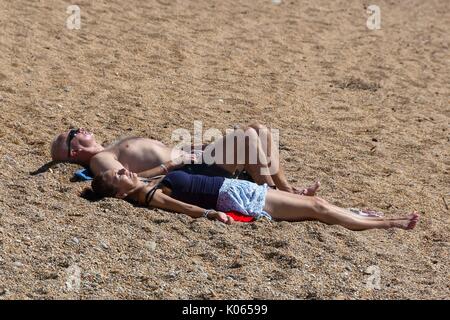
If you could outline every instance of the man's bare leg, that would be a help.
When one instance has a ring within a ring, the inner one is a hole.
[[[238,171],[246,170],[257,184],[262,184],[266,183],[270,186],[276,186],[270,175],[261,175],[260,171],[268,171],[267,164],[267,160],[264,153],[256,131],[252,128],[249,127],[244,130],[241,129],[235,130],[225,136],[218,139],[206,147],[204,153],[209,154],[213,157],[215,164],[219,166],[234,175]],[[250,156],[251,153],[253,157]]]
[[[316,192],[320,187],[320,182],[317,182],[313,185],[309,187],[305,188],[292,187],[287,180],[285,175],[284,170],[280,163],[279,152],[278,145],[275,145],[273,137],[272,132],[268,127],[259,123],[254,123],[248,126],[254,129],[257,133],[261,141],[262,149],[265,150],[267,159],[270,159],[269,166],[273,166],[273,169],[275,173],[271,176],[274,182],[278,189],[292,193],[300,194],[301,195],[314,196]]]
[[[278,161],[278,158],[275,160],[267,158],[263,147],[262,142],[259,138],[258,133],[252,133],[253,128],[250,128],[245,131],[249,137],[248,142],[246,145],[246,159],[244,168],[251,176],[255,182],[259,184],[268,183],[269,186],[275,186],[280,190],[292,193],[308,196],[314,196],[320,187],[320,182],[318,181],[314,184],[306,188],[295,190],[297,188],[291,188],[288,183],[280,166],[274,175],[267,174],[263,174],[264,171],[269,172],[274,169],[269,167],[271,161]],[[256,164],[252,164],[248,156],[251,150],[257,150],[260,158]],[[272,181],[272,184],[262,181]]]
[[[279,164],[279,155],[278,148],[273,145],[273,139],[271,131],[267,127],[260,124],[255,123],[243,129],[238,129],[222,138],[210,144],[205,150],[211,148],[216,151],[218,147],[222,150],[222,154],[213,153],[216,158],[216,164],[233,174],[237,171],[246,170],[256,184],[262,184],[266,183],[270,186],[275,186],[279,189],[285,191],[310,196],[314,196],[320,185],[319,181],[307,188],[294,188],[289,185],[285,176],[284,171]],[[232,159],[226,154],[232,150],[227,150],[227,143],[232,143],[234,155]],[[271,157],[266,157],[268,153]]]
[[[301,195],[310,196],[315,196],[316,192],[320,189],[321,184],[319,180],[312,185],[308,187],[303,189],[299,194]],[[295,193],[297,193],[296,191]]]

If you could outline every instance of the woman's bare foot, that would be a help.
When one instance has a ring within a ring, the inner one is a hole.
[[[392,227],[395,227],[400,228],[406,230],[410,230],[414,229],[420,217],[419,214],[415,213],[412,213],[408,215],[403,219],[400,219],[392,220]]]
[[[294,187],[293,189],[296,194],[308,196],[315,196],[315,193],[319,190],[321,185],[320,181],[317,181],[312,185],[306,188],[302,189]]]

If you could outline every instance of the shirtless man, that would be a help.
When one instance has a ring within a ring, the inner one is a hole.
[[[93,134],[82,128],[69,130],[56,136],[51,145],[51,153],[53,160],[74,162],[89,168],[96,175],[110,169],[120,170],[124,168],[130,171],[135,172],[141,177],[150,177],[163,174],[175,169],[190,167],[191,173],[236,177],[245,170],[257,184],[266,183],[281,190],[306,195],[313,195],[319,187],[318,183],[308,188],[301,189],[290,186],[279,163],[278,150],[272,143],[273,139],[270,129],[260,124],[253,124],[241,130],[236,130],[205,147],[214,153],[220,148],[223,148],[223,161],[218,161],[214,164],[208,166],[203,164],[183,165],[187,160],[192,159],[195,163],[195,157],[181,150],[169,147],[158,141],[146,138],[133,137],[123,139],[105,148],[96,142]],[[234,145],[234,160],[226,159],[226,142],[232,139],[239,139],[238,135],[244,135],[243,143]],[[250,150],[256,150],[260,153],[255,162],[249,160]],[[245,161],[238,161],[238,148],[244,148]],[[269,174],[261,174],[270,167]],[[260,140],[260,136],[268,137],[264,141]]]

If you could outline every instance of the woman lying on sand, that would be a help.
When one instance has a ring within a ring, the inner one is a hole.
[[[137,174],[124,169],[118,171],[111,169],[95,177],[92,183],[93,190],[99,195],[126,199],[147,207],[153,207],[185,214],[195,218],[203,217],[229,224],[233,222],[233,218],[223,212],[236,211],[259,219],[264,217],[269,219],[291,221],[317,220],[329,224],[336,224],[352,230],[399,228],[407,230],[414,228],[419,218],[418,213],[412,213],[403,217],[386,219],[380,216],[376,211],[362,211],[363,216],[353,211],[337,207],[314,195],[319,186],[318,182],[307,190],[306,195],[298,195],[278,190],[271,189],[266,185],[258,185],[248,181],[190,174],[182,171],[172,171],[163,177],[148,183],[141,181]]]

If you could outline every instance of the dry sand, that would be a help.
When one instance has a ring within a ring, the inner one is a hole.
[[[450,149],[449,53],[450,1],[376,1],[381,9],[381,30],[369,30],[366,26],[368,1],[308,1],[284,0],[276,6],[270,0],[240,1],[180,0],[130,1],[76,1],[81,9],[81,30],[69,30],[65,26],[69,1],[45,0],[37,1],[1,0],[0,11],[0,299],[108,298],[185,299],[261,298],[266,299],[332,298],[341,299],[448,299],[450,295],[449,261]],[[34,176],[28,174],[50,160],[49,143],[55,134],[72,126],[84,126],[94,131],[98,140],[107,143],[121,136],[139,135],[157,138],[170,145],[172,130],[182,127],[192,131],[194,120],[203,120],[205,128],[227,128],[257,120],[280,130],[283,163],[290,181],[299,186],[321,179],[321,197],[344,207],[367,207],[385,211],[387,216],[418,210],[423,217],[415,231],[388,230],[358,232],[314,222],[237,224],[230,226],[155,210],[143,209],[113,198],[92,203],[79,195],[89,183],[69,181],[77,165],[59,164],[51,170]],[[380,272],[380,289],[367,288],[371,265]],[[69,276],[79,271],[82,279],[78,291],[76,281],[68,285]]]

